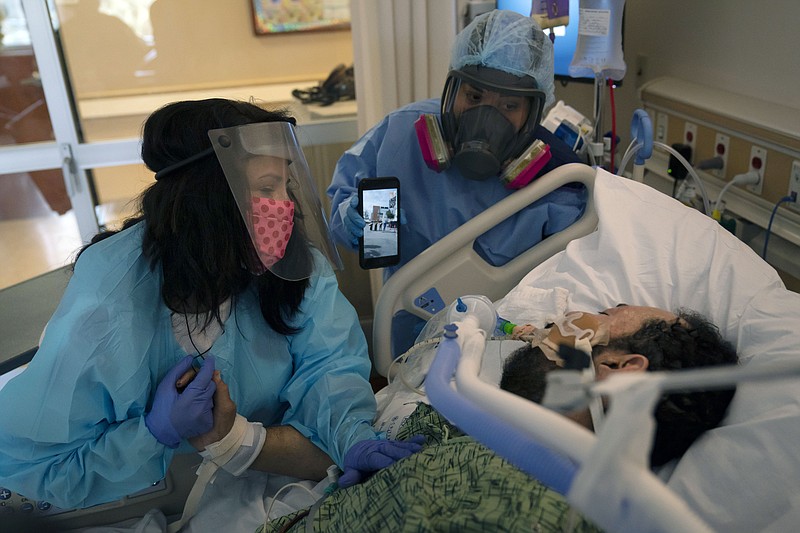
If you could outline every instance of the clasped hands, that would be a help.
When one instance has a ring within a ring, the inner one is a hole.
[[[158,441],[171,448],[176,448],[185,437],[197,450],[203,450],[209,444],[219,441],[231,430],[236,416],[236,406],[230,397],[228,388],[215,368],[215,361],[213,356],[206,357],[203,365],[196,374],[192,367],[193,356],[186,356],[171,369],[158,385],[151,411],[145,415],[146,426]]]
[[[214,356],[206,356],[204,364],[197,373],[191,368],[193,356],[187,356],[174,366],[158,385],[151,411],[145,415],[145,424],[158,441],[171,448],[176,448],[184,437],[197,449],[202,451],[210,444],[220,441],[232,430],[236,416],[236,406],[230,397],[228,388],[215,368]],[[375,472],[419,451],[425,440],[423,436],[416,436],[407,441],[376,439],[359,441],[349,448],[343,462],[343,473],[337,484],[343,488],[358,484]]]

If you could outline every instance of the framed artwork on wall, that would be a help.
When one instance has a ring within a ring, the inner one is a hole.
[[[350,17],[349,0],[250,0],[252,8],[255,35],[268,35],[292,32],[348,29],[350,25]]]

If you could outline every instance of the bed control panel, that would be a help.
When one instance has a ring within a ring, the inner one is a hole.
[[[8,518],[18,519],[22,517],[29,517],[34,520],[58,516],[58,519],[71,517],[94,512],[101,508],[123,505],[125,501],[166,490],[167,485],[165,480],[161,480],[150,487],[129,496],[118,502],[113,502],[85,509],[64,509],[57,507],[46,501],[31,500],[4,487],[0,487],[0,531],[4,531],[3,523]]]
[[[414,305],[423,311],[432,315],[433,315],[445,308],[445,303],[437,290],[432,287],[421,295],[414,299]]]
[[[56,507],[45,501],[39,501],[31,500],[0,486],[0,524],[5,516],[16,515],[50,516],[70,511]]]

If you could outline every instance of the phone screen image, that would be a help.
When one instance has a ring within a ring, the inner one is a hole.
[[[366,178],[359,183],[359,205],[366,224],[364,228],[364,234],[359,243],[359,261],[362,268],[377,268],[393,265],[399,263],[399,238],[400,232],[399,201],[399,181],[395,178]]]

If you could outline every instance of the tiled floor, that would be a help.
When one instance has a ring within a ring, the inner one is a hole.
[[[7,287],[58,268],[70,263],[82,245],[76,220],[63,184],[59,185],[60,171],[39,171],[30,174],[24,172],[0,175],[0,256],[2,263],[0,270],[0,289]],[[152,182],[152,173],[147,172],[142,165],[124,165],[117,167],[96,169],[92,171],[94,186],[98,197],[104,203],[95,209],[99,224],[113,227],[124,218],[131,215],[133,207],[129,202]]]
[[[38,217],[4,220],[0,221],[0,255],[3,259],[3,266],[0,270],[0,289],[10,286],[65,265],[70,262],[75,253],[82,246],[76,221],[72,211],[60,216],[55,214]]]

